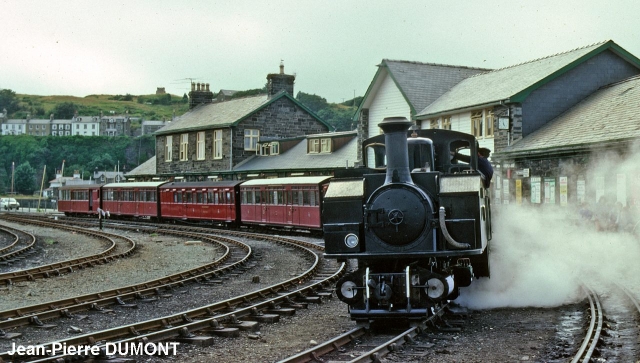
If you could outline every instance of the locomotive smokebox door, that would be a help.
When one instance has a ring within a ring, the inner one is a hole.
[[[371,199],[372,201],[367,212],[367,225],[377,237],[388,244],[397,246],[404,245],[416,240],[423,232],[430,218],[430,213],[423,202],[423,196],[416,192],[415,188],[400,186],[393,188],[380,188]]]
[[[408,253],[413,250],[430,251],[434,249],[432,228],[433,204],[428,195],[414,183],[409,167],[408,153],[399,151],[408,149],[407,132],[412,123],[402,116],[393,118],[385,118],[379,125],[384,132],[387,164],[384,184],[375,190],[369,197],[365,206],[365,237],[370,243],[367,248],[368,253]]]

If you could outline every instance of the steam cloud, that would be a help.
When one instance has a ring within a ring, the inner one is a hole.
[[[580,286],[580,282],[607,286],[617,282],[629,287],[640,286],[640,201],[637,194],[627,196],[628,201],[634,201],[627,206],[628,217],[636,226],[634,234],[623,231],[597,231],[594,220],[581,219],[576,205],[563,206],[543,205],[534,207],[525,205],[502,205],[493,207],[493,239],[491,243],[490,258],[491,278],[476,279],[469,287],[462,289],[456,303],[474,309],[483,309],[503,307],[551,307],[579,301],[583,296]],[[592,212],[597,213],[602,206],[594,201],[596,183],[592,182],[597,176],[614,177],[618,174],[625,174],[631,190],[640,191],[640,167],[637,159],[624,160],[615,154],[600,155],[593,166],[587,169],[587,196]],[[605,184],[604,194],[612,205],[616,202],[616,182]],[[637,142],[628,155],[638,155],[640,148]]]

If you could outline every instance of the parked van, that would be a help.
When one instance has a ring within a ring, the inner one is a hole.
[[[13,210],[13,209],[17,210],[20,208],[20,204],[13,198],[1,198],[0,201],[0,209],[7,210]]]

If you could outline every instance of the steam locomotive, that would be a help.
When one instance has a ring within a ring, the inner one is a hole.
[[[491,238],[491,217],[489,196],[478,171],[478,143],[472,135],[448,130],[409,130],[412,123],[403,118],[385,118],[379,125],[385,134],[366,139],[362,148],[365,168],[347,170],[334,176],[326,192],[323,203],[322,217],[326,258],[342,261],[357,260],[357,268],[340,279],[336,286],[337,296],[349,306],[351,318],[357,321],[370,321],[389,318],[414,319],[432,315],[437,307],[458,297],[460,287],[469,286],[474,278],[490,276],[488,242]],[[453,155],[466,155],[459,159]],[[465,164],[458,159],[468,160]]]

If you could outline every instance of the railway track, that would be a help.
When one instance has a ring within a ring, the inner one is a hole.
[[[186,327],[190,329],[201,330],[205,328],[197,323],[205,317],[215,316],[215,323],[209,322],[208,329],[213,325],[220,324],[230,319],[231,322],[247,315],[257,315],[257,320],[261,319],[261,311],[268,310],[274,310],[288,313],[289,309],[282,309],[281,306],[297,306],[308,303],[304,300],[316,301],[323,294],[330,294],[326,287],[334,282],[336,274],[341,270],[328,271],[320,268],[318,252],[322,249],[313,243],[299,242],[276,236],[263,236],[259,237],[268,239],[274,243],[283,244],[292,248],[307,250],[307,259],[313,259],[313,264],[305,273],[283,283],[274,285],[260,291],[188,311],[155,320],[155,323],[149,321],[118,328],[110,329],[106,332],[91,333],[86,337],[87,341],[98,342],[106,336],[112,339],[129,334],[133,331],[140,333],[150,331],[155,332],[159,327],[176,326]],[[214,279],[210,276],[190,276],[193,281],[199,280],[204,283]],[[67,311],[63,316],[73,315],[68,308],[58,309],[50,313],[60,315],[60,311]],[[149,339],[158,339],[163,334],[147,333]],[[80,336],[63,340],[68,344],[73,344]],[[16,319],[24,322],[29,320],[27,316]],[[218,333],[227,331],[227,329],[213,329]],[[194,238],[201,238],[202,234],[192,234]],[[184,330],[181,329],[177,336],[184,336]],[[148,291],[156,291],[160,288],[151,287]],[[310,285],[302,289],[303,283]],[[225,312],[233,308],[230,315]],[[135,335],[131,339],[138,339],[139,335]],[[317,295],[313,297],[307,295],[313,293]],[[6,353],[2,359],[8,359]],[[235,232],[236,236],[244,233]],[[289,293],[285,291],[295,289]],[[248,305],[242,309],[238,307]],[[193,322],[195,326],[188,325]],[[43,315],[39,312],[36,316]],[[312,276],[317,276],[315,280]],[[179,284],[174,281],[174,285]]]
[[[61,228],[72,232],[86,234],[108,242],[108,248],[93,255],[76,258],[36,267],[35,268],[25,269],[0,274],[0,285],[10,285],[16,282],[23,281],[29,281],[59,275],[63,273],[107,263],[119,258],[123,258],[132,255],[136,248],[136,242],[126,237],[108,233],[89,230],[72,226],[47,221],[26,219],[21,217],[4,215],[0,218],[17,223],[37,225],[43,227]]]
[[[332,362],[349,362],[356,363],[375,362],[379,363],[387,354],[398,351],[406,343],[412,343],[417,336],[441,319],[448,304],[435,311],[433,315],[420,321],[412,323],[408,329],[391,328],[386,324],[376,328],[361,325],[348,332],[326,341],[308,350],[282,360],[278,363],[298,363],[331,361]]]
[[[9,236],[11,236],[12,242],[7,245],[7,246],[0,248],[0,265],[8,265],[13,261],[28,253],[33,253],[36,240],[35,236],[29,233],[12,228],[8,226],[0,226],[0,232]]]
[[[589,322],[582,344],[571,361],[572,363],[597,361],[616,362],[636,362],[640,360],[638,335],[640,337],[640,326],[637,321],[640,317],[640,303],[637,295],[628,288],[622,285],[611,284],[616,290],[607,291],[602,288],[596,290],[590,287],[583,287],[589,304],[588,314]]]
[[[247,268],[252,255],[251,247],[241,242],[232,239],[221,237],[209,237],[194,233],[181,233],[180,235],[196,238],[214,244],[221,250],[220,257],[209,264],[161,278],[123,287],[46,303],[29,306],[0,312],[0,329],[6,329],[33,324],[52,319],[67,316],[90,309],[99,310],[111,305],[123,305],[133,301],[156,297],[172,290],[174,286],[183,286],[188,283],[194,283],[214,280],[223,275],[239,269]]]

